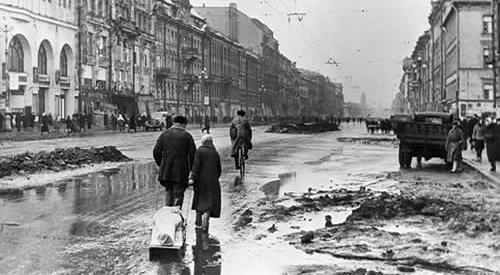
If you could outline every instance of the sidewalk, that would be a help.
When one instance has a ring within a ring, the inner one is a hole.
[[[488,161],[486,156],[486,152],[483,152],[483,159],[481,163],[476,160],[476,156],[475,151],[468,150],[463,152],[463,159],[465,164],[478,171],[479,173],[493,182],[499,185],[500,185],[500,171],[495,172],[491,172],[490,169],[490,165]],[[497,163],[497,167],[498,169],[498,165]]]
[[[14,142],[23,141],[44,140],[64,138],[80,138],[93,136],[114,135],[125,134],[129,132],[126,129],[124,132],[114,131],[104,128],[104,126],[94,126],[91,130],[87,129],[83,132],[79,133],[75,133],[68,135],[62,128],[58,131],[52,128],[50,133],[44,133],[42,136],[39,128],[29,128],[26,130],[22,129],[19,133],[16,128],[11,132],[0,132],[0,142]],[[187,129],[190,131],[200,129],[200,125],[196,124],[188,124]],[[227,123],[218,123],[211,126],[212,129],[222,127],[229,127]],[[136,131],[139,132],[145,132],[147,131],[141,130]],[[153,130],[148,132],[154,132]],[[134,131],[131,131],[132,134]]]

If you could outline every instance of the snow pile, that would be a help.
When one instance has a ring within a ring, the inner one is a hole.
[[[36,153],[27,152],[10,157],[4,157],[0,158],[0,178],[17,174],[29,174],[45,170],[50,170],[58,172],[63,170],[79,168],[87,164],[109,162],[116,162],[129,161],[130,159],[124,155],[115,147],[111,146],[86,149],[78,148],[79,147],[63,149],[58,148],[50,152],[43,151]]]
[[[266,131],[268,133],[281,133],[302,134],[321,133],[323,132],[336,131],[340,130],[338,124],[333,123],[325,121],[322,121],[317,123],[308,123],[304,124],[298,123],[297,124],[291,123],[278,123],[270,125]]]

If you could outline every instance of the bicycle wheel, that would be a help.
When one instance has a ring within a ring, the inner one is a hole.
[[[239,157],[240,173],[240,177],[243,179],[245,176],[245,171],[246,167],[245,166],[245,162],[244,149],[242,148],[240,148],[239,153]]]

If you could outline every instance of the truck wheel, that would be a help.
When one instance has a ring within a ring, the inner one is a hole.
[[[405,153],[405,166],[407,169],[411,169],[412,158],[413,158],[411,153]]]
[[[399,163],[401,168],[405,168],[405,153],[402,149],[402,147],[400,144],[399,151],[399,156],[398,154]]]

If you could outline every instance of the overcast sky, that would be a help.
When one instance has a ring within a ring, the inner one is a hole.
[[[410,55],[418,38],[428,27],[427,17],[430,11],[430,0],[253,0],[191,0],[192,5],[198,6],[204,3],[208,6],[226,6],[231,2],[237,3],[239,9],[250,16],[258,18],[271,28],[280,42],[280,50],[290,59],[297,62],[299,67],[318,71],[327,75],[332,79],[343,83],[346,100],[360,102],[361,92],[365,92],[370,104],[389,106],[398,88],[401,75],[401,59]],[[300,23],[295,17],[289,23],[287,13],[295,11],[308,13]],[[338,62],[339,66],[324,64],[331,58]]]

